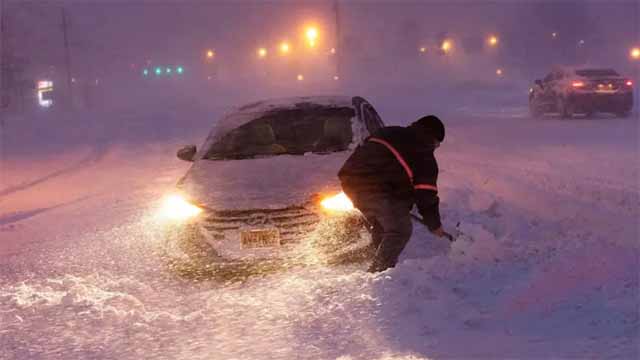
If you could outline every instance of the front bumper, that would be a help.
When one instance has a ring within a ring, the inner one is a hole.
[[[591,92],[587,93],[573,93],[569,95],[569,101],[573,108],[574,112],[583,112],[587,113],[598,112],[623,113],[631,111],[633,104],[633,94],[632,90],[627,92],[611,93],[612,94]]]
[[[321,253],[326,254],[350,248],[367,245],[370,240],[365,224],[364,218],[359,211],[352,211],[330,214],[323,211],[316,205],[309,205],[277,209],[264,209],[221,211],[206,211],[183,227],[181,232],[190,240],[206,244],[213,254],[212,262],[253,262],[267,259],[279,260],[312,256],[317,256]],[[278,233],[278,245],[260,247],[246,247],[242,240],[243,231],[272,230]]]
[[[299,241],[300,237],[313,231],[321,217],[319,211],[302,206],[275,210],[267,209],[220,211],[214,211],[206,212],[196,223],[209,242],[213,242],[229,240],[239,241],[240,232],[248,230],[256,230],[273,228],[278,230],[281,245],[285,246]]]

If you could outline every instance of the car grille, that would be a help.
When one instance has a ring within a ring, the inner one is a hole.
[[[317,213],[303,206],[280,209],[263,209],[249,210],[215,211],[209,212],[205,217],[201,225],[206,232],[211,235],[214,240],[223,240],[232,233],[237,232],[245,228],[259,228],[276,227],[279,231],[282,245],[298,242],[301,237],[313,231],[320,219]]]

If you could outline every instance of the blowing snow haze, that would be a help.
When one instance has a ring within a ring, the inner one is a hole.
[[[0,359],[445,359],[638,358],[640,239],[639,99],[640,69],[640,3],[636,1],[154,1],[132,0],[38,1],[0,0]],[[440,175],[421,189],[437,189],[442,226],[456,241],[434,236],[419,219],[395,268],[372,274],[365,271],[371,262],[373,238],[364,217],[335,176],[347,157],[382,126],[405,126],[428,114],[436,114],[446,126],[446,138],[434,153]],[[328,255],[358,254],[344,264]]]
[[[227,89],[242,88],[242,96],[261,98],[263,93],[296,92],[302,86],[295,81],[300,74],[305,79],[304,90],[309,92],[347,89],[395,92],[406,88],[406,79],[420,79],[419,90],[438,94],[444,89],[462,96],[479,86],[525,91],[532,79],[542,77],[552,64],[610,66],[628,75],[638,70],[628,60],[629,49],[638,44],[638,3],[633,1],[608,3],[598,2],[411,2],[397,4],[393,2],[195,2],[91,1],[25,2],[5,0],[3,5],[5,68],[5,86],[16,87],[15,83],[53,76],[61,79],[55,83],[60,93],[66,87],[67,65],[76,87],[92,88],[83,92],[103,93],[74,101],[101,105],[107,102],[169,91],[172,96],[207,96],[207,80]],[[147,68],[152,78],[157,67],[163,71],[183,65],[185,80],[178,84],[146,86],[140,75]],[[305,27],[310,25],[320,30],[313,53],[301,41]],[[291,53],[284,57],[278,52],[281,42],[291,43]],[[450,56],[443,56],[442,43],[450,42]],[[486,41],[494,35],[499,43],[493,49]],[[206,64],[206,52],[213,50],[216,55]],[[7,76],[7,66],[22,74]],[[265,59],[256,55],[260,48],[266,51]],[[111,88],[96,88],[95,80]]]

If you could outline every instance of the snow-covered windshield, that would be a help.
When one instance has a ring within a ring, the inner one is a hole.
[[[581,70],[576,70],[576,74],[580,76],[587,77],[593,77],[614,76],[619,76],[619,75],[615,70],[611,69],[583,69]]]
[[[353,132],[351,126],[351,120],[355,115],[355,110],[350,107],[335,107],[312,104],[301,107],[274,110],[261,114],[255,119],[226,133],[208,149],[204,158],[209,160],[240,159],[288,154],[301,155],[305,153],[328,153],[347,150],[353,139]]]

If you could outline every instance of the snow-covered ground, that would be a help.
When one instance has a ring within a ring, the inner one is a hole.
[[[440,184],[444,225],[463,234],[453,246],[431,236],[416,223],[413,238],[398,267],[373,276],[356,267],[340,268],[312,267],[251,278],[240,282],[190,281],[174,276],[163,262],[161,222],[156,214],[162,198],[189,166],[174,156],[179,145],[204,140],[207,115],[197,111],[192,122],[179,111],[154,116],[110,113],[110,126],[99,127],[104,119],[68,118],[54,130],[15,117],[7,128],[0,192],[0,359],[66,359],[70,358],[139,359],[495,359],[638,358],[640,333],[638,270],[640,255],[638,221],[640,209],[638,118],[618,119],[604,116],[594,119],[531,119],[523,106],[484,111],[461,107],[441,116],[447,125],[447,138],[436,154],[441,170]],[[387,123],[406,124],[424,113],[423,102],[396,104],[391,97],[370,98]],[[178,132],[157,130],[178,120],[184,125]],[[34,137],[47,138],[40,147]]]

